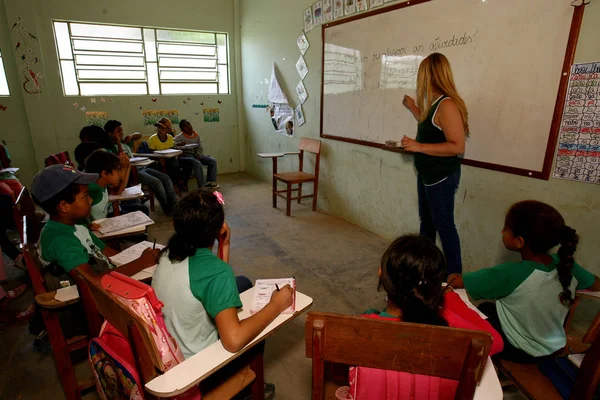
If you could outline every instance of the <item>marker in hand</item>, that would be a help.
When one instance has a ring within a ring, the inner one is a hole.
[[[156,237],[154,240],[153,246],[153,250],[155,250],[156,242]]]
[[[275,284],[277,292],[278,291],[280,291],[280,290],[277,284]]]

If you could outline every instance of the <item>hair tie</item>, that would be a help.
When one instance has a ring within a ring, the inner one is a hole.
[[[223,206],[225,205],[225,202],[223,196],[220,192],[216,191],[212,194],[214,194],[220,204]]]

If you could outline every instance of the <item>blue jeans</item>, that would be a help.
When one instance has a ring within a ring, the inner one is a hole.
[[[205,180],[203,167],[201,162],[195,158],[190,156],[183,156],[179,158],[179,163],[182,169],[182,175],[186,183],[191,172],[193,171],[195,177],[196,177],[198,188],[202,188],[205,184]]]
[[[207,166],[207,181],[210,182],[216,182],[217,178],[217,161],[213,158],[209,156],[205,155],[200,155],[198,158],[201,163],[206,166]]]
[[[170,214],[175,207],[176,199],[173,183],[169,176],[155,169],[149,168],[140,168],[138,171],[138,178],[140,183],[149,187],[153,192],[161,207],[166,214]]]
[[[454,221],[454,213],[455,195],[459,185],[461,173],[459,168],[457,171],[450,175],[442,182],[427,187],[418,177],[418,190],[420,225],[420,234],[431,239],[434,243],[436,239],[436,230],[439,235],[447,263],[447,274],[462,273],[462,267],[461,248],[459,236]]]

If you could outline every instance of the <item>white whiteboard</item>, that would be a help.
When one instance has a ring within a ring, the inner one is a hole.
[[[417,122],[401,102],[405,94],[415,97],[417,67],[423,58],[435,51],[445,54],[451,63],[457,88],[467,105],[471,135],[467,142],[465,159],[538,172],[542,171],[558,92],[573,13],[573,8],[568,0],[433,0],[342,23],[324,25],[322,136],[382,144],[387,140],[400,140],[404,134],[412,137],[416,136]]]

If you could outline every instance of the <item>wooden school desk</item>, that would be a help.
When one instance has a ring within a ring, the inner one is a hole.
[[[179,156],[183,153],[182,150],[177,150],[173,149],[175,150],[165,154],[155,153],[157,152],[151,153],[134,153],[133,155],[136,157],[146,157],[151,159],[160,161],[162,169],[162,171],[166,173],[166,166],[165,161],[168,159],[175,158]]]
[[[224,349],[220,340],[216,342],[202,351],[147,383],[145,387],[151,394],[160,398],[169,397],[182,392],[198,384],[219,369],[244,353],[260,342],[266,339],[282,327],[290,322],[312,306],[313,299],[299,292],[296,292],[296,312],[292,314],[281,314],[249,344],[237,353],[231,353]],[[240,320],[250,317],[250,309],[255,288],[251,288],[240,295],[243,306],[238,312]]]

